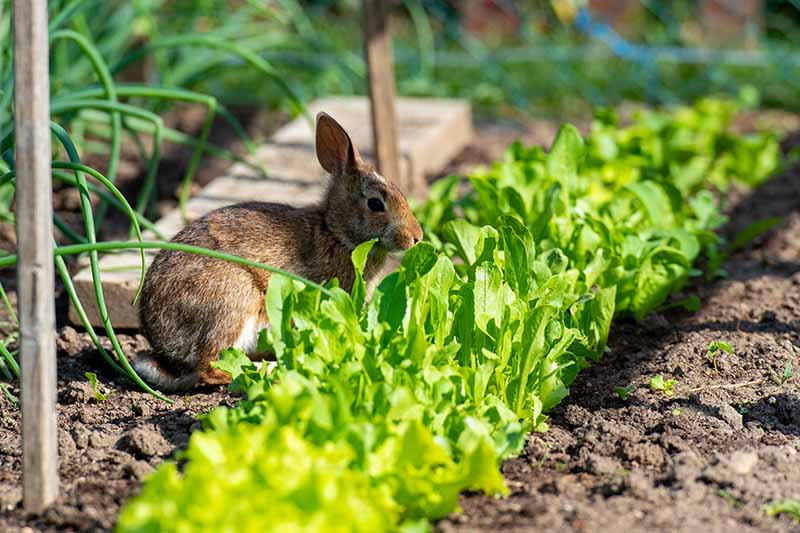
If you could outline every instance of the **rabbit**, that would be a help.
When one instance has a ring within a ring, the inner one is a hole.
[[[283,269],[319,283],[336,278],[343,289],[350,290],[355,277],[350,254],[363,241],[378,239],[365,266],[365,280],[374,278],[383,265],[388,253],[408,249],[422,239],[422,229],[400,189],[364,162],[344,128],[328,114],[318,113],[316,121],[316,157],[330,178],[326,193],[318,204],[299,208],[274,203],[248,202],[217,209],[184,227],[171,241],[221,251]],[[230,383],[229,374],[210,366],[223,349],[232,346],[240,348],[254,361],[269,355],[257,352],[258,333],[268,325],[264,300],[270,277],[269,272],[195,254],[161,249],[146,274],[139,302],[139,313],[143,331],[153,347],[152,355],[138,357],[134,364],[135,371],[149,384],[164,391],[185,391],[199,384],[217,385]]]

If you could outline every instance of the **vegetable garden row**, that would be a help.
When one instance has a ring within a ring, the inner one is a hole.
[[[324,291],[274,275],[266,298],[271,330],[262,333],[261,342],[275,351],[278,365],[270,374],[233,349],[224,352],[218,365],[235,377],[231,388],[246,395],[234,408],[219,407],[203,418],[204,429],[194,433],[179,463],[166,462],[147,480],[141,493],[124,507],[117,526],[120,531],[181,531],[272,530],[367,531],[427,529],[431,521],[455,511],[462,490],[506,493],[499,463],[521,451],[529,432],[546,429],[547,411],[565,398],[577,373],[605,353],[612,317],[629,316],[639,320],[650,311],[668,305],[697,306],[692,298],[668,303],[668,297],[694,276],[717,276],[726,246],[713,232],[724,220],[714,190],[724,190],[733,182],[754,187],[776,169],[779,157],[778,134],[766,132],[738,137],[728,132],[740,106],[731,100],[707,99],[672,112],[636,112],[628,126],[620,126],[613,112],[599,112],[585,141],[573,126],[563,126],[548,154],[538,147],[511,146],[504,161],[470,177],[466,189],[457,176],[436,182],[429,201],[418,209],[428,240],[406,252],[399,270],[383,280],[367,303],[365,286],[360,276],[349,295],[331,283]],[[357,271],[364,265],[371,243],[365,243],[352,254]]]

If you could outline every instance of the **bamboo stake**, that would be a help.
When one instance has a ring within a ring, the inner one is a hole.
[[[54,285],[52,243],[51,144],[49,122],[49,65],[46,0],[14,0],[13,28],[14,32],[15,120],[17,185],[16,192],[18,261],[17,270],[20,334],[22,428],[23,432],[23,497],[25,510],[39,514],[54,501],[58,492]]]

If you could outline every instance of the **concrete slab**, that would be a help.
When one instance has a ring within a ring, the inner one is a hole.
[[[235,164],[223,175],[215,179],[187,203],[187,220],[192,221],[217,208],[241,202],[254,200],[289,204],[297,207],[314,203],[322,198],[328,179],[315,157],[313,129],[305,119],[298,118],[277,131],[268,143],[258,149],[252,160],[267,169],[268,177],[261,176],[244,164]],[[439,171],[468,143],[472,134],[470,105],[464,100],[401,98],[397,104],[401,161],[399,183],[406,193],[422,199],[426,193],[426,175]],[[111,321],[116,329],[139,328],[137,312],[131,304],[139,282],[139,255],[135,252],[104,255],[100,262],[103,290]],[[373,157],[368,101],[365,97],[332,97],[315,101],[308,106],[312,116],[323,109],[343,124],[366,159]],[[103,326],[96,307],[91,272],[84,267],[73,278],[76,291],[93,326]],[[172,238],[185,223],[177,209],[162,217],[155,225],[167,239]],[[79,325],[77,313],[71,305],[69,319]],[[159,240],[149,231],[144,233],[145,240]],[[147,251],[148,264],[157,252]]]

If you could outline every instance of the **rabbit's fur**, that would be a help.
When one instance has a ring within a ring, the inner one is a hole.
[[[338,278],[341,287],[349,291],[355,279],[350,254],[357,245],[371,239],[379,239],[367,262],[364,276],[369,281],[381,268],[388,252],[408,249],[422,239],[422,230],[400,190],[363,161],[344,129],[328,115],[321,113],[317,116],[316,149],[318,161],[331,176],[326,195],[319,204],[302,208],[270,203],[250,202],[217,209],[185,227],[172,241],[218,250],[283,269],[317,282]],[[270,276],[266,271],[190,253],[162,250],[146,273],[139,310],[144,332],[152,344],[153,355],[138,358],[133,366],[146,382],[164,390],[185,390],[199,383],[222,384],[229,382],[229,374],[209,367],[223,349],[230,346],[242,347],[253,360],[265,356],[256,352],[258,332],[268,324],[263,301]]]

